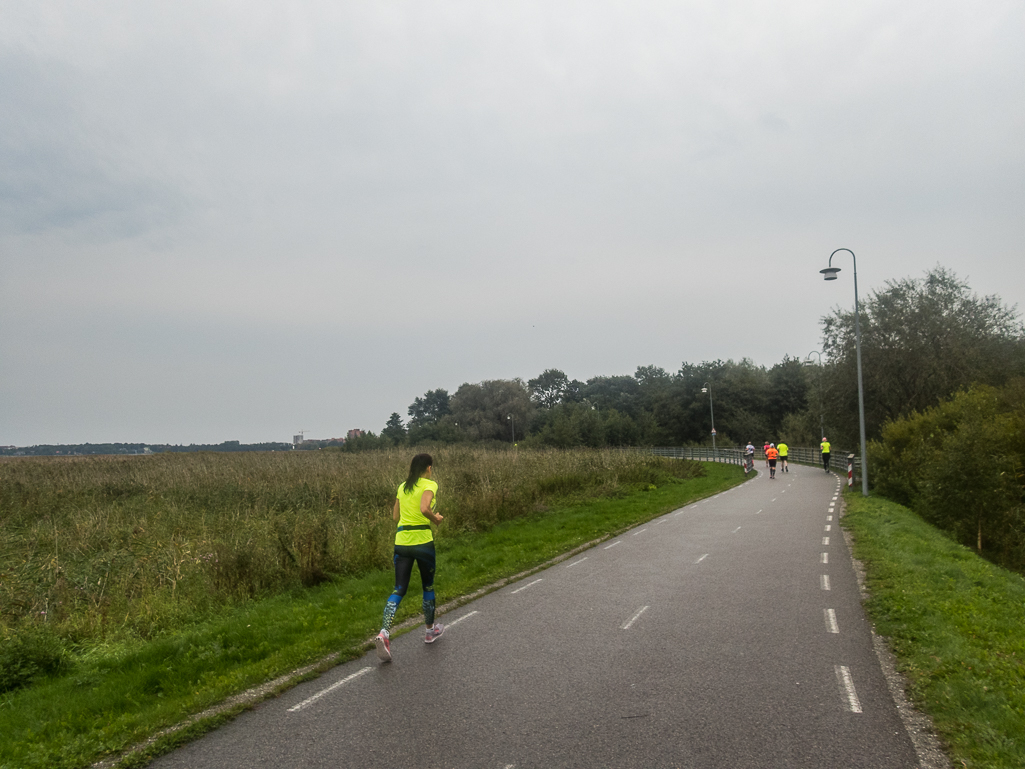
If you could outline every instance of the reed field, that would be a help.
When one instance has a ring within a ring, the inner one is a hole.
[[[394,527],[390,512],[397,485],[405,479],[412,451],[405,449],[350,454],[334,451],[304,452],[165,454],[124,457],[53,457],[0,460],[0,661],[0,691],[21,685],[40,673],[56,673],[69,651],[128,641],[152,639],[208,617],[228,606],[390,567]],[[438,539],[489,530],[495,523],[545,512],[549,505],[569,499],[619,496],[676,478],[701,475],[700,465],[628,452],[585,450],[555,451],[503,451],[449,447],[433,451],[439,510],[445,517]]]

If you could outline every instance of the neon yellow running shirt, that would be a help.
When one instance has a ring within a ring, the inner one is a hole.
[[[831,447],[829,441],[823,441],[821,444],[821,453],[830,453],[830,449]]]
[[[397,492],[400,510],[400,518],[395,540],[395,545],[415,545],[428,543],[433,541],[433,534],[430,525],[430,521],[420,511],[421,499],[425,491],[432,491],[434,496],[431,501],[431,511],[435,509],[438,490],[438,484],[432,480],[421,477],[408,495],[404,489],[404,483],[399,485]]]
[[[781,458],[786,458],[788,454],[788,448],[787,444],[783,443],[778,443],[777,447]]]

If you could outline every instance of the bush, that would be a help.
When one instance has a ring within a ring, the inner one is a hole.
[[[61,672],[65,665],[66,653],[62,643],[57,636],[44,627],[35,627],[28,625],[0,639],[0,694],[27,685],[40,676],[55,674]]]
[[[1025,571],[1025,471],[1025,383],[1018,381],[1000,390],[980,385],[936,407],[887,424],[883,431],[883,441],[873,443],[869,452],[877,493],[913,509],[926,520],[997,563],[1019,571]]]

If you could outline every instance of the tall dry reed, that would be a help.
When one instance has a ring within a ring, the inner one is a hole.
[[[394,525],[389,514],[397,486],[405,479],[411,453],[408,449],[355,454],[337,452],[213,453],[120,457],[22,458],[0,461],[0,631],[9,636],[20,626],[45,624],[70,641],[94,642],[125,637],[149,637],[239,600],[316,584],[335,575],[357,575],[389,566]],[[483,530],[498,522],[544,510],[553,503],[576,495],[614,496],[633,487],[698,473],[693,465],[636,454],[610,451],[494,451],[446,446],[435,451],[435,479],[440,483],[439,509],[446,517],[439,536]]]

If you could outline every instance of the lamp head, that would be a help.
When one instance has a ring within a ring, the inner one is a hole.
[[[840,270],[840,268],[827,267],[819,272],[824,275],[824,279],[828,281],[837,279],[837,274]]]
[[[702,393],[707,393],[708,391],[709,390],[705,387],[702,387],[701,390]]]

